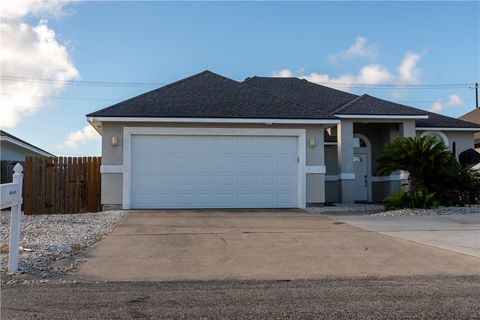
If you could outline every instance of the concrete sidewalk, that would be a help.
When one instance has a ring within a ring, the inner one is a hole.
[[[329,216],[334,220],[347,223],[368,230],[402,239],[407,240],[473,256],[480,257],[480,214],[464,214],[460,215],[418,216],[333,216]]]
[[[223,210],[197,211],[167,210],[163,211],[132,211],[119,224],[111,235],[93,246],[85,252],[86,262],[80,264],[79,271],[72,276],[92,280],[146,281],[245,279],[314,279],[329,276],[369,276],[448,274],[479,274],[479,259],[371,232],[330,219],[323,215],[307,214],[298,210]]]

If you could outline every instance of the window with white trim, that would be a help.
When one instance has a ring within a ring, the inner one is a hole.
[[[447,136],[442,132],[440,131],[426,131],[420,135],[422,137],[426,136],[435,138],[437,141],[442,142],[447,146],[449,145]]]

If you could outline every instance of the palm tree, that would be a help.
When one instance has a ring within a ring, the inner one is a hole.
[[[380,174],[384,175],[388,175],[393,172],[401,170],[409,172],[410,188],[411,191],[422,188],[425,188],[429,178],[434,176],[443,174],[451,168],[452,160],[455,161],[452,155],[443,142],[433,137],[426,136],[424,137],[404,137],[398,138],[386,145],[377,161],[377,169]]]

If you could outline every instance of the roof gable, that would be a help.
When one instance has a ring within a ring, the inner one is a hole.
[[[480,108],[475,108],[475,109],[467,113],[460,117],[458,118],[465,121],[469,121],[475,123],[480,124]]]

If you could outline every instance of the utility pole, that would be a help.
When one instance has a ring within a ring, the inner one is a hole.
[[[475,84],[475,88],[476,104],[476,109],[479,109],[478,94],[478,82],[476,82]]]

